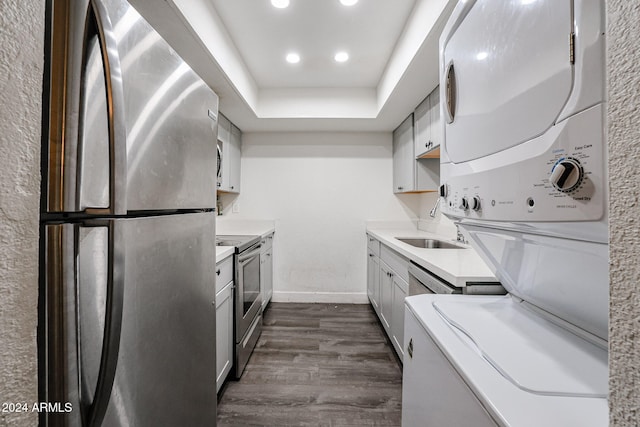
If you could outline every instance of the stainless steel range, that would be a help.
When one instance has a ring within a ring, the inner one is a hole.
[[[220,246],[235,246],[234,263],[234,275],[236,289],[235,298],[235,365],[236,378],[240,378],[261,333],[262,327],[262,296],[260,286],[260,258],[261,240],[259,236],[218,235],[215,243]]]

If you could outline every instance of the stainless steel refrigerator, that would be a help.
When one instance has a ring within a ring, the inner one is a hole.
[[[215,239],[217,96],[125,0],[50,0],[46,78],[45,139],[43,153],[43,194],[41,220],[41,284],[39,342],[40,401],[61,402],[62,411],[41,414],[41,426],[214,426],[216,422],[215,300]]]

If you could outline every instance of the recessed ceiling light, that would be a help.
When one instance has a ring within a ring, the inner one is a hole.
[[[292,64],[296,64],[296,63],[300,62],[300,56],[296,53],[288,53],[286,57],[286,61]]]
[[[351,6],[355,5],[358,1],[359,0],[340,0],[340,3],[345,6]]]
[[[476,55],[476,59],[479,60],[483,60],[487,58],[488,57],[488,53],[485,51],[481,52],[480,52]]]
[[[339,52],[335,54],[334,58],[336,62],[346,62],[349,58],[349,57],[348,53],[344,52]]]
[[[285,8],[289,6],[290,2],[289,0],[271,0],[271,3],[274,7],[279,8]]]

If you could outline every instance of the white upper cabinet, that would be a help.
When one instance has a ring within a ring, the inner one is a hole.
[[[413,133],[414,129],[413,120],[413,114],[410,114],[393,133],[393,189],[395,193],[414,191],[415,158],[413,154]]]
[[[231,123],[226,117],[219,113],[218,130],[218,140],[222,142],[222,144],[228,144],[230,140],[230,135]]]
[[[220,113],[218,127],[218,142],[221,147],[222,153],[222,165],[221,180],[218,184],[218,190],[226,192],[236,193],[240,193],[241,165],[242,132],[224,116]]]
[[[430,102],[430,116],[431,120],[430,125],[430,136],[432,143],[431,152],[435,152],[437,149],[438,156],[439,158],[439,149],[442,139],[443,129],[442,129],[440,113],[440,89],[438,85],[434,90],[429,96]]]
[[[241,158],[242,134],[239,128],[232,124],[231,125],[231,131],[229,149],[227,154],[229,158],[230,167],[229,176],[229,188],[227,191],[238,193],[240,192],[241,168]]]
[[[421,192],[432,191],[436,191],[439,186],[439,168],[440,164],[439,159],[424,159],[416,160],[414,137],[414,115],[410,114],[393,133],[393,193]]]
[[[430,150],[431,141],[430,134],[430,127],[431,123],[430,112],[430,100],[428,95],[416,108],[414,112],[415,128],[414,130],[415,134],[415,151],[416,157],[419,157]]]
[[[440,120],[440,103],[439,86],[437,86],[414,111],[415,131],[415,156],[418,158],[439,158],[439,153],[440,143],[442,139],[442,132]]]

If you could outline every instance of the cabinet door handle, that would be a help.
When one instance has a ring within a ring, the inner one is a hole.
[[[410,358],[414,357],[413,356],[413,342],[412,338],[411,338],[407,347],[407,352]]]
[[[400,186],[396,188],[399,190],[403,190],[404,187]]]
[[[373,257],[374,255],[370,253],[369,256],[369,257]]]
[[[220,276],[219,275],[221,274],[221,270],[219,269],[216,270],[216,275]]]

